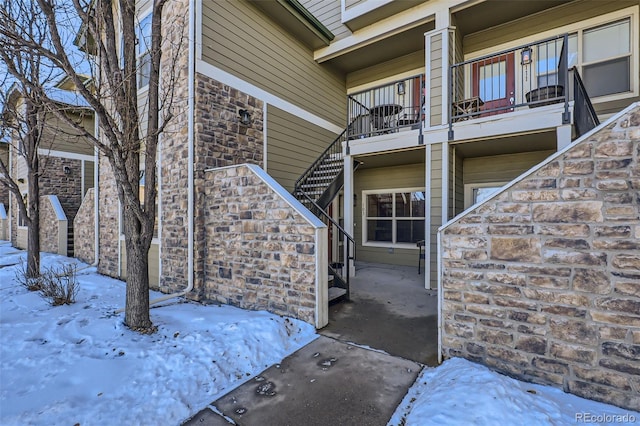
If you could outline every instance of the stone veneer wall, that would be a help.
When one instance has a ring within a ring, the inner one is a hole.
[[[114,277],[119,277],[118,253],[119,227],[119,203],[114,174],[107,158],[100,155],[99,166],[99,246],[99,257],[98,272],[102,274]]]
[[[577,395],[636,410],[640,409],[640,108],[637,103],[632,109],[604,128],[578,143],[441,231],[442,352],[445,357],[463,357],[489,366],[498,371],[526,380],[554,385]]]
[[[67,236],[68,222],[68,218],[64,216],[64,220],[58,216],[49,196],[40,196],[40,251],[65,255],[67,254],[67,244],[61,246],[59,237],[61,232]]]
[[[87,192],[73,221],[74,231],[74,243],[75,257],[90,264],[94,262],[95,258],[95,216],[94,211],[95,201],[94,203],[95,192],[94,188],[90,188]]]
[[[324,306],[316,307],[316,270],[327,271],[326,260],[324,266],[317,264],[316,253],[327,253],[316,233],[319,227],[326,241],[326,227],[320,223],[320,227],[312,225],[283,198],[248,166],[244,165],[211,170],[205,173],[205,211],[204,224],[206,244],[204,268],[204,286],[202,293],[205,299],[215,300],[247,309],[265,309],[276,314],[294,317],[316,325],[316,308],[323,310]]]
[[[82,161],[80,160],[59,157],[41,156],[41,166],[44,167],[44,172],[40,178],[41,195],[56,195],[69,221],[73,221],[82,201]],[[70,173],[65,175],[64,171],[65,166],[69,168]]]

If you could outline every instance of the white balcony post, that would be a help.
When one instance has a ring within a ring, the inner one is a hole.
[[[351,155],[344,155],[344,202],[344,222],[343,226],[348,235],[354,236],[355,221],[354,208],[353,163],[353,159]],[[350,276],[355,276],[355,268],[352,260],[348,259],[353,256],[355,247],[349,247],[349,252],[347,242],[345,239],[344,250],[345,267],[347,265]]]

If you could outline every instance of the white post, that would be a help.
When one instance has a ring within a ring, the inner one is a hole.
[[[432,145],[428,143],[425,147],[425,224],[425,244],[424,248],[425,252],[424,267],[424,271],[425,289],[430,289],[430,274],[431,224],[431,171]]]
[[[571,143],[572,130],[572,126],[569,124],[563,125],[556,128],[557,142],[557,151],[561,151],[563,149]]]
[[[344,159],[344,223],[343,227],[349,235],[353,236],[355,224],[354,207],[353,166],[353,157],[345,154]],[[348,260],[354,253],[354,247],[350,247],[350,253],[347,249],[347,241],[345,241],[344,248],[344,256],[345,264],[350,272],[350,276],[355,276],[355,268],[352,260]]]

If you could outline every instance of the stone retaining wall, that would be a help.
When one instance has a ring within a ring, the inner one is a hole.
[[[266,310],[281,315],[297,318],[320,327],[325,325],[328,306],[324,289],[327,284],[327,228],[316,217],[311,221],[295,208],[306,210],[273,180],[265,180],[266,173],[256,166],[243,165],[206,171],[204,223],[206,245],[205,249],[203,297],[247,309]]]
[[[442,354],[446,357],[462,357],[487,365],[496,370],[525,380],[554,385],[577,395],[640,411],[640,108],[637,104],[603,129],[568,149],[441,231]]]
[[[94,212],[95,200],[94,201],[95,193],[94,188],[90,188],[87,192],[82,202],[74,220],[74,245],[75,257],[87,263],[92,264],[95,259],[95,216]]]

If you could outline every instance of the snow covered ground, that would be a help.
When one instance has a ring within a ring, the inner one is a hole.
[[[93,268],[79,271],[80,287],[76,304],[53,307],[36,293],[29,292],[14,281],[15,266],[1,267],[16,263],[25,257],[24,253],[8,254],[15,251],[5,241],[0,243],[0,425],[177,425],[244,381],[262,371],[317,337],[312,325],[263,312],[251,312],[227,306],[206,306],[177,300],[151,311],[152,320],[159,330],[154,335],[143,335],[130,331],[122,324],[123,315],[113,313],[125,305],[125,287],[123,282],[98,275]],[[77,260],[43,253],[42,262],[44,266]]]
[[[79,270],[80,291],[75,305],[52,307],[36,293],[29,292],[14,281],[16,265],[26,255],[0,241],[0,424],[5,425],[177,425],[241,383],[316,338],[315,330],[308,324],[262,312],[246,311],[227,306],[205,306],[180,300],[170,301],[150,312],[159,332],[152,335],[135,334],[122,325],[123,315],[113,313],[124,305],[124,282],[97,275],[94,268]],[[500,375],[465,360],[453,359],[436,368],[423,371],[390,421],[389,425],[560,425],[582,423],[577,415],[590,424],[640,424],[640,414],[566,394],[554,388],[524,383]],[[80,263],[76,260],[44,253],[41,261],[45,267],[62,262]]]
[[[560,389],[523,382],[495,373],[485,367],[460,358],[452,358],[436,368],[428,368],[424,369],[394,414],[388,425],[452,425],[494,426],[499,425],[571,425],[584,423],[601,425],[640,424],[640,413],[585,399],[564,392]]]

